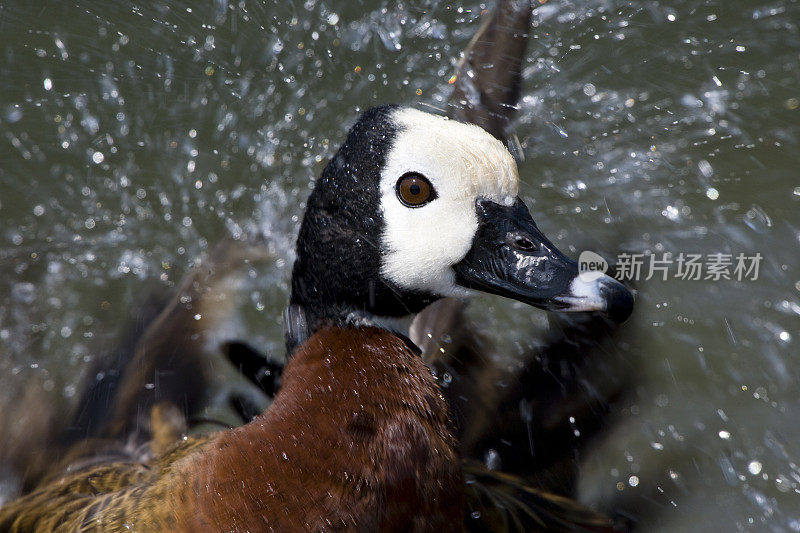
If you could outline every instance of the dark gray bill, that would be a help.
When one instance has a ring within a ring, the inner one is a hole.
[[[511,298],[548,310],[563,311],[600,311],[616,322],[623,322],[630,316],[633,306],[633,295],[623,284],[605,274],[591,280],[584,280],[579,276],[578,265],[558,250],[538,229],[523,201],[518,198],[512,206],[504,206],[486,199],[477,199],[476,205],[479,227],[470,250],[464,259],[454,266],[457,283],[465,287]]]

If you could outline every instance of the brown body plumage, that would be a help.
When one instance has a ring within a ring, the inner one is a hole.
[[[423,361],[397,335],[375,328],[323,328],[297,351],[285,370],[283,385],[272,407],[247,425],[206,438],[188,439],[149,463],[96,465],[67,475],[0,510],[0,531],[85,531],[166,530],[196,531],[333,530],[454,530],[462,528],[464,487],[454,436],[443,397]]]

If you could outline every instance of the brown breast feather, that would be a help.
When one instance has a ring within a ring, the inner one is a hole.
[[[123,531],[131,528],[142,531],[278,531],[343,529],[366,531],[460,530],[463,526],[464,484],[453,429],[445,402],[426,365],[399,337],[379,328],[326,328],[313,335],[293,356],[285,370],[282,387],[272,406],[249,424],[211,437],[187,439],[148,463],[112,463],[95,465],[67,473],[0,511],[0,529],[7,531]]]

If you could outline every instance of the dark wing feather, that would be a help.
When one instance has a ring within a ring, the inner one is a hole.
[[[467,531],[497,532],[612,532],[619,531],[610,518],[571,499],[531,487],[524,479],[513,475],[490,470],[480,463],[474,461],[464,460],[463,466],[467,489],[467,513],[465,524]]]

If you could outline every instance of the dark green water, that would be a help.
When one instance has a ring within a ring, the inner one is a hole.
[[[635,370],[638,379],[627,400],[613,409],[618,422],[583,459],[581,498],[603,509],[634,515],[646,531],[800,530],[800,148],[800,3],[786,1],[545,2],[536,9],[517,129],[528,161],[521,169],[524,196],[542,230],[573,256],[588,248],[612,257],[620,250],[640,254],[762,254],[758,280],[682,280],[674,263],[667,279],[639,280],[636,312],[621,334],[613,355]],[[311,184],[360,110],[385,101],[444,108],[455,61],[479,25],[482,4],[358,2],[215,2],[3,2],[0,7],[0,363],[6,396],[34,376],[66,408],[75,397],[75,384],[98,349],[112,343],[121,316],[149,290],[171,287],[206,249],[224,236],[258,231],[268,237],[279,260],[248,287],[239,331],[274,353],[281,352],[280,312],[285,302],[296,225]],[[475,301],[473,313],[504,334],[497,344],[508,359],[536,342],[529,332],[544,323],[542,312],[487,297]]]

